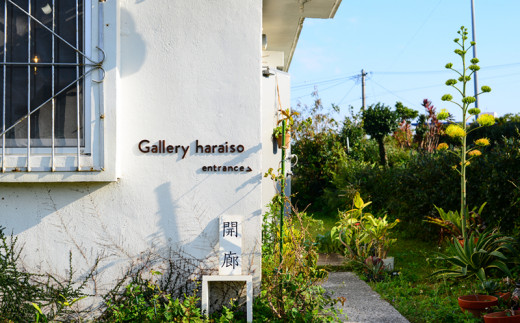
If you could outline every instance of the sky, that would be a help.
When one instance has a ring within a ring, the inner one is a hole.
[[[333,19],[306,19],[289,71],[291,75],[291,105],[312,103],[311,93],[316,87],[325,107],[336,104],[342,109],[336,119],[341,120],[348,114],[348,107],[352,105],[357,112],[362,104],[360,73],[363,68],[366,73],[366,106],[380,102],[393,107],[397,101],[422,113],[426,112],[421,105],[424,99],[431,100],[437,111],[445,107],[459,122],[461,118],[460,108],[452,103],[440,101],[443,94],[453,94],[454,100],[460,98],[453,89],[445,85],[446,79],[457,78],[454,72],[445,68],[446,63],[452,62],[457,70],[462,66],[460,58],[453,52],[457,47],[453,40],[458,37],[457,31],[463,26],[467,27],[471,42],[471,0],[343,0]],[[516,96],[520,91],[520,0],[475,0],[475,23],[477,56],[481,69],[478,73],[479,88],[484,85],[491,86],[492,92],[479,95],[479,105],[482,112],[496,112],[499,117],[507,113],[520,113],[520,106]],[[471,81],[468,94],[473,94],[473,81]]]

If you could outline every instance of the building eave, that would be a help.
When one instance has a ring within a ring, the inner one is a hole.
[[[284,52],[284,59],[283,66],[279,67],[284,71],[288,71],[303,25],[305,18],[319,18],[324,19],[333,18],[342,0],[263,0],[263,33],[267,38],[267,45],[265,51]]]

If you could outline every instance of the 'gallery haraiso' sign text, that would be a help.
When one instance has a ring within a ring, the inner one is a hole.
[[[182,159],[184,159],[190,149],[189,145],[186,146],[182,145],[175,145],[167,144],[166,140],[158,140],[155,144],[150,144],[150,140],[144,139],[138,143],[138,148],[142,153],[163,154],[182,154]],[[231,144],[231,145],[226,142],[224,144],[214,145],[203,145],[198,142],[200,141],[196,139],[194,147],[195,153],[200,153],[213,154],[217,153],[221,154],[230,153],[242,153],[245,149],[243,145],[239,144],[240,145]]]

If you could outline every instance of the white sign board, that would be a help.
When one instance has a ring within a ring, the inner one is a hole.
[[[219,275],[242,275],[242,257],[241,253],[242,243],[242,216],[232,215],[224,215],[220,217],[219,232]]]

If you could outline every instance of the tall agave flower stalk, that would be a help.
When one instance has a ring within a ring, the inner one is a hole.
[[[494,116],[486,114],[479,115],[481,111],[477,108],[469,108],[475,102],[477,96],[492,90],[489,86],[481,86],[481,92],[473,95],[467,95],[467,87],[474,73],[481,68],[477,65],[479,61],[477,58],[470,59],[470,65],[466,60],[466,54],[475,44],[475,42],[470,42],[468,47],[468,31],[463,25],[458,32],[459,37],[453,40],[460,47],[453,51],[461,58],[462,64],[462,68],[459,70],[454,69],[452,63],[446,64],[446,68],[453,71],[458,74],[458,79],[450,79],[446,81],[446,85],[452,87],[460,94],[461,98],[460,102],[453,101],[453,96],[449,94],[443,95],[442,100],[450,102],[458,106],[462,111],[462,122],[458,124],[450,124],[446,129],[446,134],[451,137],[459,140],[460,146],[453,150],[448,150],[449,146],[445,143],[439,144],[437,150],[447,150],[457,156],[460,160],[460,164],[452,166],[459,174],[461,178],[461,187],[460,214],[462,217],[462,234],[465,242],[467,239],[468,232],[467,227],[468,215],[466,183],[466,171],[472,159],[481,155],[480,146],[485,146],[489,145],[489,140],[483,138],[476,140],[472,146],[468,146],[467,139],[467,135],[471,132],[481,127],[493,125],[495,123]],[[479,116],[477,119],[478,127],[468,130],[468,122],[471,116]],[[449,113],[446,109],[442,109],[437,117],[440,120],[445,120],[449,117]]]

